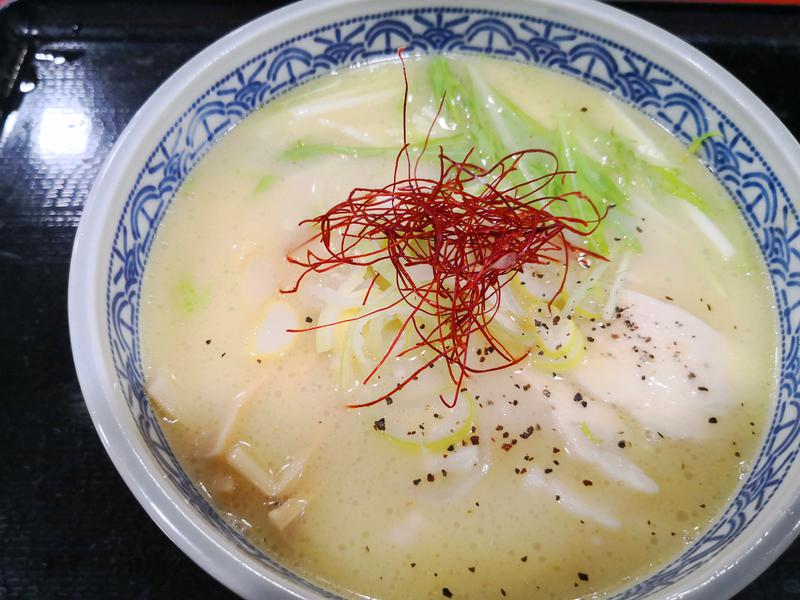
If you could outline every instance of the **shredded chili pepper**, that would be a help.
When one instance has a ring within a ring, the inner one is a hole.
[[[320,241],[305,252],[305,258],[287,256],[287,261],[304,269],[292,288],[280,291],[294,294],[309,273],[324,273],[345,265],[368,267],[387,260],[394,268],[400,300],[353,318],[290,331],[305,332],[363,319],[404,302],[412,309],[382,357],[363,381],[367,383],[391,355],[409,326],[416,332],[417,342],[396,356],[427,347],[433,356],[383,397],[349,407],[372,406],[397,393],[427,368],[443,359],[456,388],[451,402],[439,397],[447,407],[455,406],[465,378],[473,374],[503,369],[521,362],[528,354],[513,355],[488,327],[501,306],[501,290],[526,265],[560,263],[564,266],[559,288],[550,300],[549,307],[564,287],[572,254],[603,258],[577,246],[569,240],[591,235],[604,217],[589,198],[577,191],[551,197],[543,192],[554,181],[572,172],[559,170],[556,155],[544,149],[528,149],[512,152],[488,167],[472,162],[474,147],[460,161],[448,156],[440,146],[438,157],[438,177],[418,177],[418,166],[444,105],[444,96],[419,154],[413,164],[407,134],[408,80],[402,47],[398,51],[405,84],[403,110],[403,145],[396,157],[392,181],[383,188],[355,188],[346,199],[319,216],[299,223],[319,227],[319,233],[308,242]],[[472,335],[478,334],[498,353],[502,364],[481,368],[470,364],[467,357]],[[568,216],[556,216],[547,210],[555,203],[586,202],[595,217],[590,221]],[[553,168],[531,180],[520,174],[520,161],[531,158],[545,159]],[[376,274],[366,293],[363,305],[378,278]],[[424,318],[435,325],[427,330],[420,320]],[[378,242],[365,249],[362,241]]]

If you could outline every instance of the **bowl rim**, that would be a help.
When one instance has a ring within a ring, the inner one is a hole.
[[[136,164],[131,140],[141,136],[138,131],[162,105],[185,105],[184,94],[199,72],[223,63],[232,50],[248,46],[263,35],[263,30],[280,31],[282,26],[335,7],[360,6],[374,14],[391,5],[390,0],[375,3],[359,0],[303,0],[264,15],[232,31],[191,58],[154,91],[124,129],[104,161],[86,201],[74,243],[69,273],[68,310],[72,352],[84,399],[103,446],[128,487],[152,519],[187,556],[228,588],[245,597],[263,597],[265,588],[275,597],[315,598],[324,596],[241,554],[231,543],[201,520],[148,462],[136,431],[124,426],[111,405],[118,392],[102,357],[105,343],[102,335],[105,309],[92,291],[103,274],[101,229],[120,202],[104,202],[108,190],[118,189],[128,164]],[[753,127],[770,133],[774,147],[782,151],[789,167],[800,174],[800,145],[770,109],[730,73],[695,48],[666,31],[631,14],[593,0],[571,0],[567,11],[582,14],[600,24],[613,22],[614,27],[635,31],[672,59],[681,59],[704,74],[751,116]],[[758,575],[784,551],[800,531],[800,500],[766,516],[757,528],[762,535],[751,541],[735,560],[728,558],[695,584],[679,586],[670,597],[693,595],[712,597],[733,595]],[[566,8],[557,0],[520,0],[513,3],[517,12],[524,13],[526,6]],[[436,6],[463,6],[471,1],[442,0]],[[404,3],[403,8],[431,5],[422,0]]]

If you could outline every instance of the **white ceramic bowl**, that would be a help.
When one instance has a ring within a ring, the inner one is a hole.
[[[654,26],[602,4],[585,1],[502,0],[491,5],[477,0],[377,0],[327,0],[295,4],[243,26],[196,56],[161,86],[137,113],[112,149],[87,202],[75,242],[69,283],[69,317],[73,351],[82,390],[99,435],[120,474],[155,522],[199,565],[231,589],[246,597],[334,597],[294,576],[253,547],[221,519],[194,488],[172,455],[144,396],[138,341],[138,302],[141,277],[158,224],[177,187],[214,141],[243,117],[274,96],[332,68],[391,54],[400,45],[414,50],[488,53],[557,70],[605,89],[658,121],[686,141],[713,130],[722,133],[704,146],[704,157],[741,208],[770,268],[781,325],[779,393],[769,431],[751,473],[719,520],[678,558],[635,586],[620,592],[618,598],[665,597],[719,598],[731,595],[755,577],[784,550],[800,529],[800,465],[796,462],[800,441],[800,356],[800,232],[796,202],[800,196],[800,146],[768,108],[724,70],[696,50]]]

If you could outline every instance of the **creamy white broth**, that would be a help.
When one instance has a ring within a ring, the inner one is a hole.
[[[702,220],[683,202],[654,199],[647,180],[632,182],[642,199],[632,217],[642,249],[617,254],[626,260],[610,319],[573,318],[587,351],[582,361],[557,373],[532,363],[470,378],[459,404],[449,411],[436,396],[449,379],[439,365],[386,404],[350,410],[344,404],[374,399],[408,364],[392,360],[369,386],[359,384],[364,376],[338,349],[335,331],[326,339],[317,332],[285,334],[285,329],[323,323],[326,293],[347,283],[347,273],[311,277],[297,294],[280,294],[300,273],[283,259],[311,236],[298,222],[322,213],[358,186],[383,186],[391,180],[396,152],[402,142],[402,76],[397,62],[347,71],[309,83],[248,117],[211,150],[180,190],[161,226],[147,267],[141,307],[142,352],[148,391],[175,452],[210,501],[253,541],[294,571],[344,595],[387,598],[432,597],[518,597],[564,598],[608,594],[656,569],[702,533],[735,491],[760,442],[774,386],[775,320],[767,277],[751,237],[720,186],[703,165],[658,126],[603,93],[574,80],[528,66],[486,59],[460,58],[489,88],[498,89],[545,128],[571,123],[601,132],[581,142],[586,153],[603,156],[604,132],[613,131],[654,164],[678,167],[682,180],[710,203],[719,203],[715,225],[735,252],[703,232]],[[424,75],[428,59],[409,61],[411,135],[423,135],[437,111]],[[290,160],[285,153],[299,142],[340,148]],[[446,135],[454,126],[441,116],[434,134]],[[627,366],[609,376],[616,362]],[[379,150],[353,152],[351,146]]]

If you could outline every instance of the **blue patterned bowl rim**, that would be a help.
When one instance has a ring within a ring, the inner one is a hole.
[[[456,2],[378,10],[374,4],[330,0],[319,7],[348,8],[353,16],[326,19],[315,29],[299,27],[299,33],[288,38],[275,31],[258,46],[252,45],[252,35],[280,20],[321,12],[305,2],[256,21],[211,46],[172,77],[143,107],[120,138],[96,182],[76,239],[70,278],[70,323],[76,364],[84,394],[101,438],[123,477],[151,515],[190,556],[229,587],[247,596],[261,595],[268,580],[288,594],[332,599],[338,596],[303,581],[257,549],[214,510],[179,466],[145,398],[138,338],[138,308],[141,278],[159,223],[182,181],[218,138],[248,114],[275,97],[330,70],[392,55],[400,45],[412,52],[453,52],[486,54],[538,65],[574,77],[607,91],[662,124],[686,144],[712,130],[720,133],[703,146],[703,158],[740,208],[770,270],[779,318],[781,335],[778,395],[772,422],[754,466],[731,503],[708,531],[670,564],[614,596],[625,600],[655,595],[735,591],[764,568],[798,531],[797,503],[772,501],[778,491],[798,488],[796,460],[800,435],[800,405],[798,401],[800,314],[800,225],[785,182],[792,170],[777,172],[765,158],[764,140],[773,141],[797,165],[798,145],[772,114],[732,78],[700,54],[660,30],[610,8],[582,1],[567,9],[553,0],[510,2],[511,10],[487,9]],[[604,34],[610,21],[638,30],[636,35],[662,40],[715,79],[715,87],[731,88],[766,116],[741,128],[719,105],[663,63]],[[161,135],[139,142],[149,152],[123,157],[134,131],[162,107],[169,88],[177,89],[213,63],[219,73],[200,93],[177,95],[178,113],[153,130]],[[224,49],[249,36],[253,49],[245,59],[225,62]],[[766,509],[789,512],[769,529],[755,525]],[[781,542],[765,555],[754,556],[754,548],[770,532]],[[217,558],[227,562],[249,578],[246,585],[220,568]],[[748,132],[760,127],[771,134],[756,146]],[[722,577],[735,563],[749,566],[748,574]],[[589,16],[591,26],[577,27],[571,9]],[[731,547],[747,537],[749,545],[734,553]],[[136,174],[124,185],[122,173]],[[138,471],[130,466],[133,457],[139,459]],[[97,231],[106,231],[105,248]],[[104,214],[94,208],[104,201]],[[798,194],[796,176],[791,189]]]

